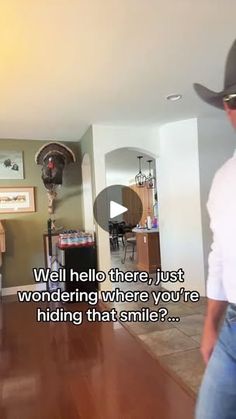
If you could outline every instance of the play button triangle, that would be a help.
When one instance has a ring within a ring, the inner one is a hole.
[[[133,191],[133,189],[127,186],[121,185],[111,185],[102,190],[95,199],[93,208],[94,212],[94,217],[99,226],[105,231],[110,232],[111,228],[110,222],[115,224],[124,223],[125,227],[131,228],[139,223],[142,217],[143,211],[142,202],[137,193]]]
[[[116,202],[111,200],[110,203],[110,219],[114,218],[128,211],[128,208],[124,207],[124,206],[119,204]]]

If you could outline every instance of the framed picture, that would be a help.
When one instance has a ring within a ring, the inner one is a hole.
[[[31,212],[35,211],[34,188],[35,187],[0,187],[0,213],[12,213]]]
[[[23,157],[21,151],[4,150],[0,150],[0,178],[1,180],[6,179],[13,179],[11,180],[20,179],[24,179]]]

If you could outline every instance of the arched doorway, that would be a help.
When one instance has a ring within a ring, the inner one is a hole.
[[[144,227],[148,216],[149,216],[152,222],[157,215],[157,205],[155,199],[157,195],[156,186],[154,189],[142,188],[138,188],[135,182],[135,176],[139,170],[139,166],[137,156],[143,156],[142,161],[142,171],[147,177],[149,173],[149,162],[151,159],[151,171],[155,178],[157,177],[157,157],[152,153],[147,150],[131,147],[124,147],[105,153],[105,162],[106,186],[121,185],[127,186],[138,195],[142,202],[143,206],[143,215],[141,220],[140,218],[140,225]],[[123,248],[122,239],[122,232],[119,228],[122,223],[126,223],[125,228],[131,227],[131,231],[136,225],[132,225],[132,221],[130,221],[136,217],[132,217],[132,207],[135,214],[135,202],[130,202],[130,206],[126,204],[124,195],[123,200],[121,196],[121,204],[129,207],[128,213],[122,215],[122,220],[115,221],[116,226],[121,234],[117,236],[117,231],[111,231],[109,235],[110,247],[110,266],[113,267],[128,271],[131,270],[140,270],[139,264],[137,262],[136,251],[134,255],[133,261],[129,256],[133,256],[133,249],[131,244],[128,248]],[[159,251],[159,243],[158,245],[157,254]],[[126,252],[127,249],[131,252]],[[110,222],[112,228],[112,222]]]
[[[93,162],[94,184],[94,197],[98,195],[106,186],[105,163],[105,159],[107,154],[115,150],[122,149],[133,149],[141,154],[144,152],[156,159],[158,157],[159,149],[158,144],[159,134],[157,129],[145,127],[123,127],[101,126],[95,125],[93,128]],[[108,272],[111,266],[109,242],[109,234],[98,225],[96,225],[96,234],[98,250],[98,263],[99,269],[105,272]],[[108,280],[101,283],[101,290],[111,289],[111,282]]]

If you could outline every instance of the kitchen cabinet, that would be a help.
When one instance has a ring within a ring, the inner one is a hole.
[[[133,230],[136,234],[137,258],[137,269],[139,270],[146,271],[150,273],[155,273],[157,268],[161,268],[160,247],[159,233],[158,229],[150,229],[152,230],[134,228]]]

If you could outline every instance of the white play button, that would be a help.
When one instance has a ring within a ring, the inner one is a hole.
[[[122,205],[121,205],[114,201],[110,201],[110,219],[114,218],[128,211],[128,208],[127,208]]]
[[[142,217],[143,211],[142,203],[137,193],[133,191],[133,189],[123,185],[112,185],[102,190],[96,198],[94,204],[93,208],[94,212],[94,217],[96,221],[103,230],[109,232],[111,227],[110,222],[117,224],[122,222],[130,227],[135,226],[139,223]]]

